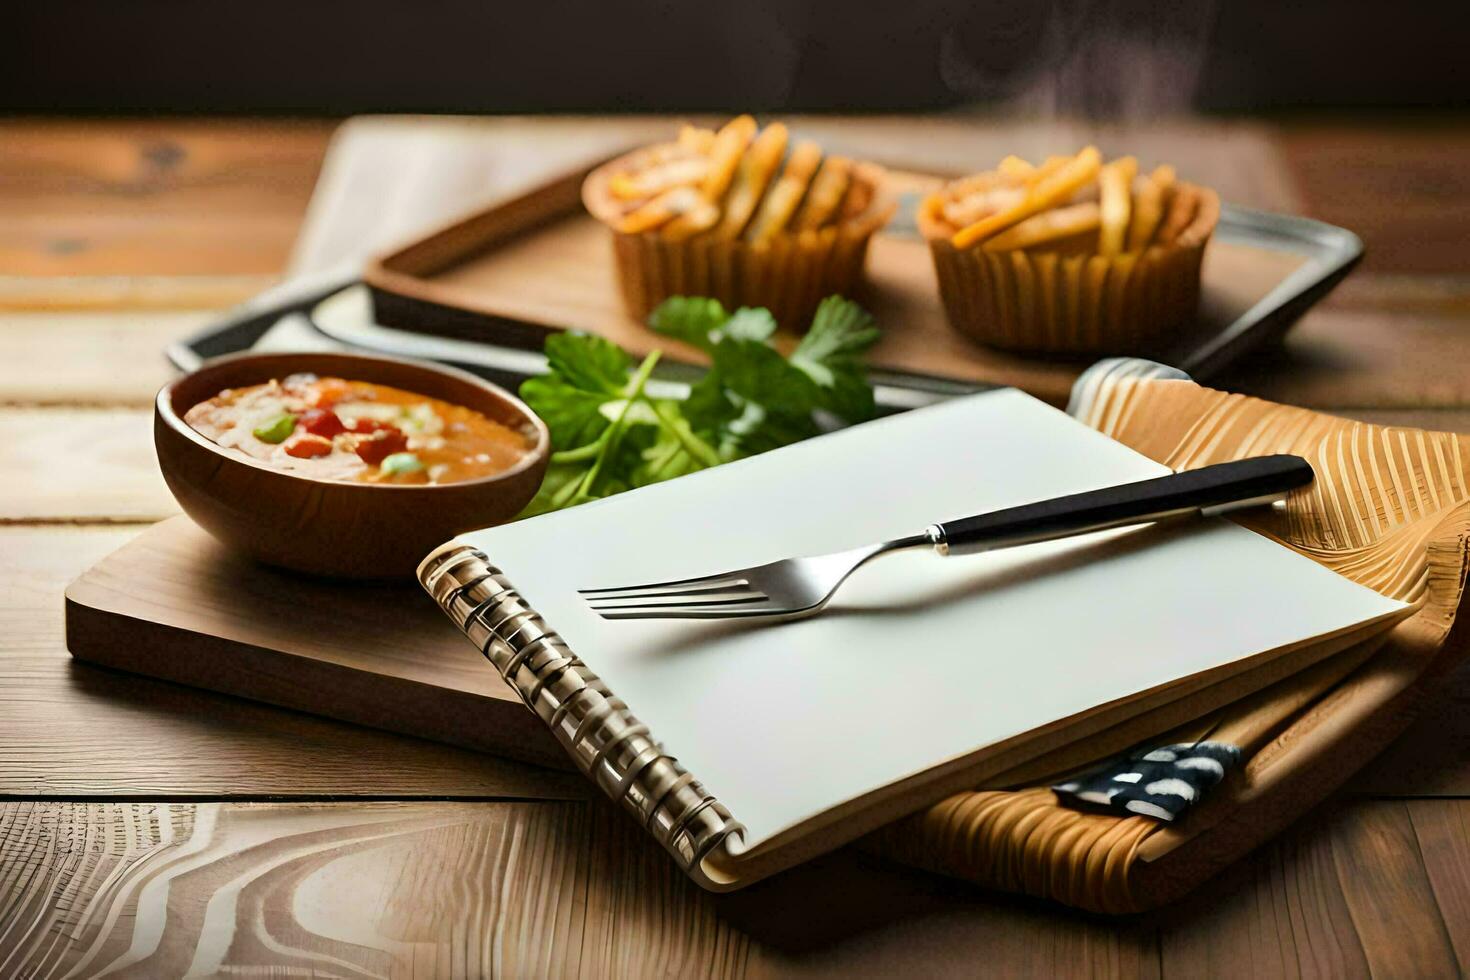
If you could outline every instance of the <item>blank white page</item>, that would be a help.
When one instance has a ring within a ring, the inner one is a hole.
[[[852,798],[988,745],[1189,675],[1396,612],[1403,607],[1262,537],[1219,518],[1181,528],[1113,531],[980,555],[943,558],[928,550],[881,556],[847,582],[824,614],[798,622],[604,621],[589,610],[574,590],[688,577],[798,555],[834,551],[915,533],[933,522],[1168,473],[1154,462],[1017,390],[968,397],[857,426],[800,444],[576,508],[467,535],[651,731],[748,828],[747,847]]]

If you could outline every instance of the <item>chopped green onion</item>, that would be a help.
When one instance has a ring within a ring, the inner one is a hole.
[[[381,472],[392,475],[416,472],[424,469],[424,465],[414,452],[400,452],[388,455],[380,463]]]
[[[253,430],[253,434],[257,439],[270,444],[279,444],[291,435],[296,425],[296,417],[288,413],[282,413],[273,417]]]

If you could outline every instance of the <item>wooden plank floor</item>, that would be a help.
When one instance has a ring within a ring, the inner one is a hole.
[[[174,506],[155,471],[148,430],[151,395],[170,374],[159,349],[285,269],[333,126],[323,121],[0,122],[0,473],[0,898],[0,976],[170,975],[268,972],[346,976],[998,974],[1450,976],[1470,972],[1470,669],[1457,671],[1412,730],[1333,802],[1187,901],[1160,914],[1117,922],[995,894],[844,851],[732,896],[699,893],[632,825],[591,795],[578,777],[72,663],[62,644],[60,590],[67,580]],[[1300,326],[1286,346],[1232,372],[1226,386],[1374,421],[1470,432],[1470,257],[1461,244],[1470,198],[1462,160],[1470,146],[1470,120],[1189,124],[1142,131],[1030,129],[1020,141],[1103,139],[1227,168],[1216,156],[1240,153],[1229,196],[1251,205],[1295,208],[1357,229],[1369,247],[1363,269]],[[527,144],[571,156],[592,141],[622,139],[649,121],[464,120],[431,125],[492,128],[509,149],[499,179],[517,180],[536,165]],[[1000,140],[977,120],[944,120],[923,129],[936,166],[959,167]],[[904,140],[912,122],[816,120],[811,126],[858,149]],[[317,241],[307,267],[350,245],[350,237]]]

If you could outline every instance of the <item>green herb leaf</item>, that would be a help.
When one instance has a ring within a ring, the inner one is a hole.
[[[600,412],[601,406],[610,399],[606,393],[590,392],[572,386],[558,376],[550,375],[528,379],[520,387],[520,396],[548,427],[554,447],[576,447],[597,439],[608,426],[610,421]]]
[[[726,387],[723,377],[718,368],[712,368],[697,382],[690,387],[690,394],[678,407],[693,429],[707,438],[718,438],[719,430],[740,415],[742,410]]]
[[[674,296],[665,300],[648,315],[647,324],[656,332],[678,339],[707,351],[711,350],[718,339],[716,332],[730,319],[730,315],[719,301],[713,298]]]
[[[651,398],[644,388],[659,355],[655,351],[634,370],[628,356],[606,340],[579,334],[554,334],[546,343],[550,374],[524,382],[520,394],[551,430],[553,454],[543,485],[523,516],[549,512],[806,439],[820,432],[816,412],[825,409],[853,422],[873,414],[872,393],[866,380],[860,355],[878,338],[870,317],[857,306],[834,296],[821,304],[809,333],[788,360],[772,344],[777,322],[767,309],[742,308],[731,314],[716,299],[673,296],[648,317],[651,328],[705,350],[712,366],[683,401]]]
[[[819,434],[820,428],[810,413],[792,413],[769,409],[755,403],[749,403],[739,419],[732,422],[728,427],[727,445],[736,450],[732,458],[753,455],[801,441]]]
[[[550,335],[544,345],[550,371],[547,376],[529,379],[521,385],[520,395],[547,424],[555,448],[567,448],[584,445],[598,438],[610,423],[603,410],[604,404],[623,397],[630,364],[628,355],[611,342],[596,336],[569,332]]]
[[[809,413],[818,403],[820,393],[810,377],[798,369],[774,348],[762,342],[726,338],[714,349],[713,360],[724,386],[744,400],[781,412],[799,415]]]
[[[536,495],[519,516],[528,517],[560,509],[566,504],[558,505],[554,502],[568,486],[581,479],[586,470],[585,466],[574,464],[553,464],[548,467],[540,487]]]
[[[763,308],[743,307],[730,314],[717,299],[675,296],[664,301],[648,316],[648,324],[654,330],[710,352],[724,339],[731,338],[765,342],[776,333],[777,324],[771,313]]]
[[[584,391],[618,395],[627,381],[631,362],[629,356],[616,345],[601,337],[575,332],[551,334],[544,345],[551,374],[573,387]]]
[[[772,314],[767,309],[741,307],[716,332],[722,338],[766,342],[776,333],[777,323]]]
[[[640,463],[633,471],[631,481],[633,486],[643,486],[659,482],[707,468],[707,464],[688,451],[687,444],[673,431],[661,428],[655,442],[640,453]]]
[[[839,296],[829,296],[820,304],[807,333],[791,356],[790,363],[818,385],[820,405],[851,423],[872,417],[875,411],[872,390],[867,381],[862,355],[875,344],[881,335],[870,315],[857,304]]]

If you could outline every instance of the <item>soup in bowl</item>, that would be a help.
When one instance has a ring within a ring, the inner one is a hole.
[[[546,426],[518,399],[497,386],[466,373],[436,365],[391,358],[333,354],[242,354],[219,359],[163,388],[155,403],[155,443],[165,480],[187,514],[222,541],[264,562],[310,573],[353,578],[393,578],[409,575],[427,552],[460,532],[503,522],[517,515],[537,492],[550,453]]]

